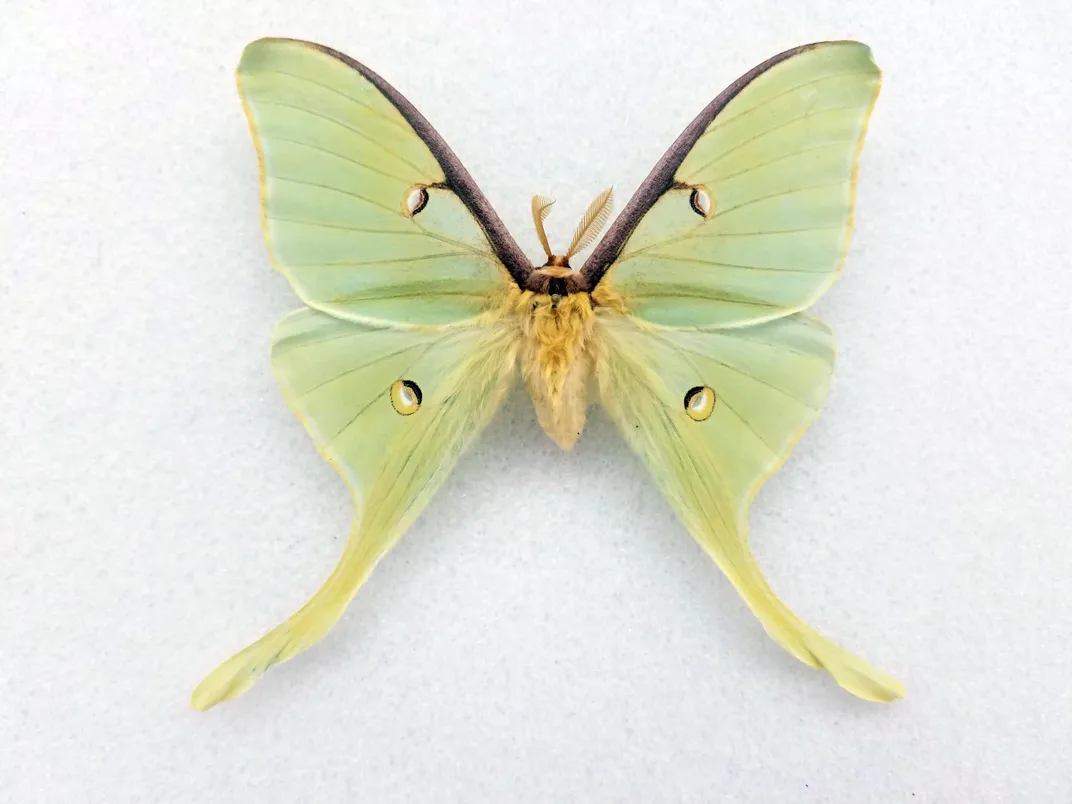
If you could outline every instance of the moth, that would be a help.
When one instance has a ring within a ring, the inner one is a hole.
[[[582,432],[590,397],[595,397],[646,466],[682,523],[723,571],[772,638],[798,660],[829,672],[842,687],[863,699],[886,702],[904,696],[902,684],[813,631],[780,601],[760,571],[748,544],[747,512],[759,487],[783,462],[824,403],[834,361],[834,339],[827,325],[802,313],[830,287],[844,263],[850,240],[859,153],[882,77],[866,45],[848,40],[808,44],[779,53],[741,76],[699,113],[660,159],[582,264],[575,256],[594,242],[611,215],[611,191],[592,201],[565,252],[553,251],[543,225],[553,201],[533,197],[531,214],[547,260],[536,266],[515,241],[459,159],[419,111],[377,73],[332,48],[294,39],[261,39],[244,49],[236,75],[260,168],[263,231],[272,262],[306,305],[277,322],[270,359],[284,396],[325,458],[342,474],[352,493],[356,515],[343,554],[325,583],[295,615],[211,672],[194,691],[191,704],[200,711],[245,692],[271,666],[294,657],[325,636],[374,567],[414,521],[475,437],[483,430],[520,373],[544,431],[563,449],[570,450]]]

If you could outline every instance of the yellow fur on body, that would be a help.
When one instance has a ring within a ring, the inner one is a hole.
[[[582,432],[586,416],[588,383],[593,369],[594,326],[596,311],[588,293],[553,296],[514,289],[503,304],[503,313],[516,316],[522,333],[520,356],[523,376],[533,401],[539,423],[549,437],[565,450],[571,449]],[[595,296],[596,305],[621,312],[621,300],[608,289],[601,289]],[[557,277],[568,273],[568,269],[543,269]]]

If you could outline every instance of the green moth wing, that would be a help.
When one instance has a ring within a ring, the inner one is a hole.
[[[828,670],[839,684],[860,698],[886,702],[904,696],[902,684],[813,631],[780,601],[763,576],[748,545],[748,509],[760,486],[786,459],[796,441],[821,410],[834,364],[834,340],[826,325],[800,314],[832,284],[846,256],[851,233],[857,161],[881,79],[867,46],[854,42],[825,42],[789,50],[756,67],[726,89],[686,129],[648,176],[581,270],[590,288],[601,282],[621,309],[599,316],[596,373],[602,404],[649,469],[682,522],[721,568],[773,638],[802,662]]]
[[[812,304],[833,282],[846,256],[852,225],[857,160],[882,77],[867,46],[857,42],[827,42],[799,47],[776,56],[741,77],[702,111],[657,164],[581,269],[590,288],[602,279],[625,298],[630,313],[651,323],[674,327],[725,327],[760,322],[801,310]]]
[[[822,322],[797,314],[754,326],[705,331],[650,327],[620,315],[604,316],[596,322],[602,348],[595,367],[602,404],[648,469],[682,522],[723,571],[770,634],[787,651],[810,666],[827,669],[841,686],[863,699],[886,702],[904,695],[902,684],[814,632],[780,601],[764,578],[748,544],[748,510],[760,485],[785,461],[797,439],[818,414],[825,399],[834,361],[833,336]]]
[[[284,318],[277,325],[273,340],[272,363],[286,400],[305,425],[321,453],[342,474],[351,491],[356,511],[353,526],[339,563],[318,592],[290,619],[221,665],[201,682],[192,695],[193,707],[203,710],[246,691],[268,667],[293,657],[325,636],[379,559],[397,542],[450,472],[459,456],[490,420],[512,380],[516,358],[516,330],[501,324],[413,330],[343,320],[306,308]]]
[[[341,53],[313,43],[283,39],[261,39],[245,47],[237,72],[237,82],[257,150],[261,176],[262,224],[272,260],[307,305],[339,317],[360,321],[389,321],[406,325],[450,323],[475,318],[511,277],[523,281],[532,267],[460,161],[421,114],[379,75]]]

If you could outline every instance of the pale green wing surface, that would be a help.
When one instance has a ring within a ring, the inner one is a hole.
[[[639,326],[624,315],[600,315],[597,324],[601,348],[596,370],[602,403],[650,471],[679,518],[727,576],[773,638],[801,661],[828,670],[840,685],[861,698],[885,702],[904,695],[901,683],[847,652],[808,627],[779,600],[763,576],[748,545],[747,511],[760,484],[783,463],[797,439],[817,416],[826,395],[834,358],[833,338],[825,324],[798,314],[751,327],[705,331],[688,331]],[[695,405],[690,416],[687,399],[714,405]]]
[[[832,42],[806,46],[778,55],[739,79],[700,114],[658,164],[583,267],[591,285],[602,279],[623,295],[629,312],[651,323],[674,327],[729,327],[770,320],[808,307],[833,283],[847,253],[852,226],[858,156],[881,79],[868,47],[857,42]]]
[[[286,398],[306,426],[320,451],[345,477],[354,497],[356,519],[339,563],[319,591],[290,619],[216,669],[194,691],[192,704],[203,710],[246,691],[267,668],[308,648],[327,633],[379,559],[397,542],[450,472],[461,453],[491,419],[510,383],[516,359],[516,330],[505,325],[448,327],[437,331],[420,331],[350,322],[314,310],[301,310],[282,319],[276,328],[271,359]]]
[[[414,324],[441,324],[473,318],[502,289],[510,273],[522,277],[531,267],[458,159],[420,113],[379,76],[353,60],[322,46],[294,40],[264,39],[250,44],[243,52],[236,76],[259,157],[262,186],[262,221],[273,263],[287,276],[298,295],[309,305],[342,318]]]

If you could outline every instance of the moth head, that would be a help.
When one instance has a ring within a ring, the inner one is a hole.
[[[599,194],[589,205],[576,228],[571,242],[565,253],[561,255],[554,254],[549,244],[544,225],[544,221],[554,203],[553,199],[538,195],[532,197],[532,214],[538,237],[547,257],[547,261],[541,268],[555,268],[571,270],[569,259],[594,241],[608,221],[612,208],[613,186]]]

